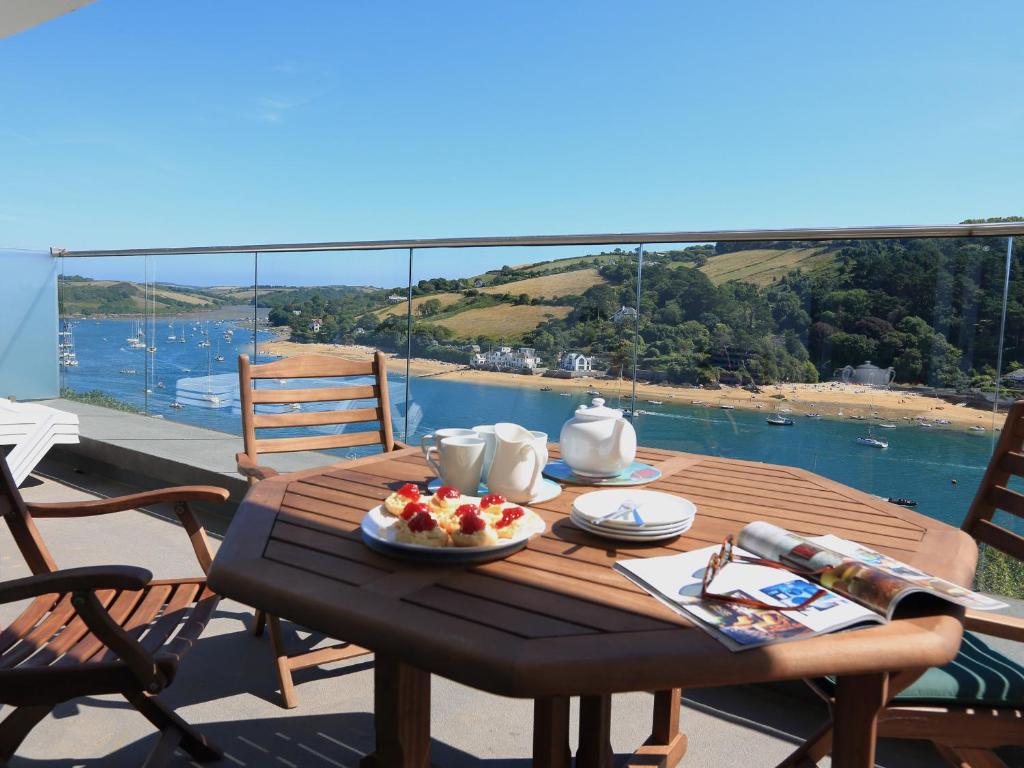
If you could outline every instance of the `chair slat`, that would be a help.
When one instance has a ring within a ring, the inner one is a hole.
[[[1020,560],[1024,560],[1024,538],[987,520],[980,520],[975,523],[972,533],[976,539],[992,546]]]
[[[258,453],[269,453],[289,451],[322,450],[336,448],[343,448],[378,444],[382,442],[380,431],[368,431],[321,436],[284,438],[257,439],[254,444]]]
[[[997,485],[990,489],[988,495],[988,501],[998,508],[1006,511],[1018,517],[1024,517],[1024,495],[1000,485]]]
[[[381,409],[372,407],[355,409],[322,411],[299,413],[265,414],[255,414],[253,420],[255,429],[343,424],[363,422],[382,421]]]
[[[379,399],[380,391],[376,385],[359,385],[355,386],[329,387],[304,389],[257,389],[252,392],[252,402],[258,404],[262,403],[277,404],[334,401],[368,399]]]
[[[1000,459],[999,464],[1000,468],[1005,471],[1017,476],[1024,477],[1024,453],[1012,451],[1006,454]]]
[[[350,376],[365,376],[374,374],[373,360],[348,360],[328,355],[301,355],[268,363],[250,366],[250,376],[254,379],[305,378],[343,377]]]
[[[47,644],[59,630],[65,626],[74,617],[74,610],[70,600],[70,595],[65,594],[49,615],[37,625],[16,645],[0,659],[0,669],[8,669],[16,666]]]
[[[204,584],[199,581],[182,583],[176,586],[174,593],[165,607],[161,616],[149,628],[140,641],[144,648],[151,653],[156,653],[186,619],[189,610]]]

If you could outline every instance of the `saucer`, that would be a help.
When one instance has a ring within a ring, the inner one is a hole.
[[[543,471],[546,476],[562,482],[578,485],[607,486],[632,486],[641,485],[652,482],[660,478],[662,473],[654,466],[640,462],[634,462],[619,474],[611,477],[600,478],[577,475],[563,460],[556,460],[548,463]]]
[[[552,480],[543,477],[540,491],[537,496],[524,503],[529,504],[538,504],[555,498],[561,494],[562,490],[561,486]],[[428,483],[427,489],[430,493],[434,493],[442,484],[440,478],[435,478]],[[482,482],[478,488],[477,496],[481,497],[490,493],[488,487]]]

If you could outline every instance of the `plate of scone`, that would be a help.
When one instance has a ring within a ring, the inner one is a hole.
[[[544,531],[546,526],[542,518],[530,509],[510,502],[498,494],[488,494],[482,497],[462,495],[456,488],[442,486],[432,494],[422,492],[417,485],[409,483],[391,493],[382,504],[368,511],[361,523],[364,541],[372,548],[387,554],[411,559],[438,562],[477,562],[504,557],[525,546],[529,538]]]

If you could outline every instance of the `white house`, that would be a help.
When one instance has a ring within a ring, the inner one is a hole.
[[[535,350],[531,348],[520,348],[514,351],[511,347],[503,346],[496,350],[474,355],[473,360],[473,365],[481,365],[494,366],[499,368],[533,370],[538,367],[539,363]]]
[[[400,295],[396,294],[392,294],[387,297],[387,301],[391,303],[402,303],[406,301],[407,297]]]
[[[309,331],[316,333],[320,331],[322,326],[322,320],[319,318],[315,318],[310,321],[309,327]]]
[[[637,311],[634,307],[621,306],[620,309],[615,312],[612,317],[613,322],[620,323],[628,321],[635,321],[637,317]]]
[[[563,357],[559,366],[563,370],[575,372],[588,372],[592,371],[593,358],[577,352],[568,352]]]

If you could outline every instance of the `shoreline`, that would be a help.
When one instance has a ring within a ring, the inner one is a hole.
[[[991,411],[965,406],[956,406],[936,397],[913,392],[879,390],[864,386],[833,382],[798,384],[763,385],[757,395],[739,387],[725,387],[715,390],[679,385],[637,382],[637,410],[644,410],[650,399],[666,404],[717,408],[725,404],[739,410],[763,411],[766,417],[777,412],[796,418],[808,413],[818,413],[822,418],[845,419],[860,417],[868,424],[892,422],[904,426],[923,421],[933,424],[943,418],[951,423],[935,427],[965,431],[974,426],[982,427],[986,433],[1002,427],[1006,414],[994,417]],[[631,396],[633,385],[631,381],[593,377],[562,379],[478,370],[459,364],[413,357],[409,362],[409,375],[418,378],[441,378],[452,381],[536,389],[549,386],[553,393],[578,392],[594,389],[606,397]],[[284,340],[263,342],[259,349],[265,353],[283,357],[312,353],[333,355],[346,359],[364,359],[375,351],[373,347],[321,343],[305,344]],[[405,375],[406,360],[387,352],[389,371]]]

